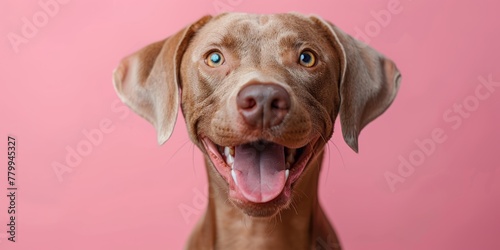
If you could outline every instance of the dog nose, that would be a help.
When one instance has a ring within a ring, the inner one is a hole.
[[[252,84],[241,89],[236,98],[238,110],[247,124],[254,127],[269,128],[280,124],[288,112],[290,107],[290,98],[288,92],[281,86],[274,84]]]

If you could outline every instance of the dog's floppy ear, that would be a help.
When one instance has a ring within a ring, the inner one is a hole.
[[[114,75],[114,85],[120,99],[138,114],[153,124],[156,130],[159,144],[163,144],[171,135],[176,121],[179,104],[179,83],[180,79],[179,70],[183,54],[195,32],[210,20],[212,16],[206,16],[164,40],[151,44],[129,56],[123,59],[120,64],[115,70]]]
[[[395,64],[389,59],[385,57],[367,45],[355,39],[342,31],[332,24],[318,17],[312,17],[312,19],[329,33],[331,42],[338,52],[340,63],[340,73],[341,75],[339,84],[340,106],[340,117],[344,139],[349,146],[356,152],[358,152],[358,137],[360,132],[366,125],[384,112],[390,105],[394,99],[398,90],[401,79],[401,75]]]

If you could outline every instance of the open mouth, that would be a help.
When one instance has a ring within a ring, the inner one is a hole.
[[[240,200],[255,203],[264,203],[271,202],[281,194],[290,199],[292,185],[298,180],[310,159],[313,153],[314,140],[305,146],[300,148],[289,148],[282,145],[267,141],[261,140],[234,146],[223,146],[217,145],[209,139],[205,137],[202,141],[208,153],[210,158],[217,170],[224,178],[228,182],[231,196]]]

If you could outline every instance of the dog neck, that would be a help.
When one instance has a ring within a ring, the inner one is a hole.
[[[319,205],[317,196],[320,165],[323,154],[322,152],[317,158],[308,165],[302,179],[294,188],[293,202],[289,207],[282,210],[277,215],[270,218],[250,217],[230,202],[227,197],[227,184],[207,165],[209,184],[209,197],[208,208],[204,216],[200,221],[189,242],[188,249],[196,249],[204,249],[209,245],[216,246],[216,249],[308,249],[317,244],[323,238],[317,238],[324,236],[326,242],[326,235],[331,235],[332,230]]]

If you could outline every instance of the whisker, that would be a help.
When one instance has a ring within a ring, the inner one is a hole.
[[[325,143],[325,153],[327,154],[328,160],[326,166],[326,175],[324,183],[325,185],[328,182],[329,172],[331,165],[331,159],[330,148],[329,141],[326,141],[325,139],[321,134],[321,137]]]
[[[346,167],[344,160],[344,158],[341,152],[336,144],[332,141],[331,141],[333,145],[334,145],[337,150],[337,152],[338,152],[341,159],[342,165],[344,167]]]
[[[176,157],[177,152],[178,154],[180,150],[187,145],[188,141],[189,142],[191,141],[188,139],[186,139],[182,144],[170,157],[166,162],[165,165],[169,165],[167,164],[172,160],[175,155]]]
[[[298,213],[297,209],[295,205],[295,201],[292,201],[290,205],[291,205],[294,210],[296,215],[298,215]]]

